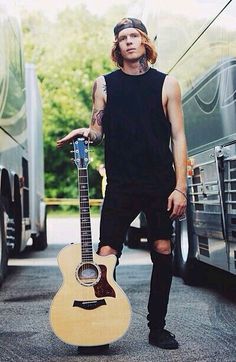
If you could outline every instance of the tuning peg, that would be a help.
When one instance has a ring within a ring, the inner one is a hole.
[[[71,149],[70,153],[74,153],[76,151],[72,150]]]

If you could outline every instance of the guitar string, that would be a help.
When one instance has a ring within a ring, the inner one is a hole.
[[[82,267],[85,271],[88,266],[86,262],[87,261],[85,256],[84,243],[86,239],[84,233],[84,229],[83,220],[84,216],[86,218],[90,216],[89,213],[88,191],[87,178],[86,176],[85,181],[81,178],[84,177],[83,172],[81,169],[80,174],[80,186],[81,184],[80,193],[80,204],[81,224],[81,246],[82,260],[84,264]],[[84,204],[82,201],[82,197],[84,196],[84,193],[87,199],[87,203]],[[85,207],[85,210],[83,210],[83,207]],[[85,289],[85,292],[87,292],[87,289]],[[82,176],[81,174],[82,172]]]
[[[88,178],[87,169],[78,171],[79,187],[80,211],[81,236],[81,241],[82,267],[82,272],[89,267],[89,263],[92,259],[93,262],[93,252],[91,243],[92,243],[90,211],[88,185]]]

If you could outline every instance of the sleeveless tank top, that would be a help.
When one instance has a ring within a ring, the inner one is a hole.
[[[171,125],[164,112],[162,104],[162,91],[164,80],[166,75],[150,67],[147,72],[141,75],[128,75],[121,70],[117,70],[105,75],[104,74],[107,88],[107,102],[103,118],[103,129],[105,136],[105,161],[108,184],[115,183],[123,184],[128,183],[146,185],[150,184],[159,187],[167,182],[174,183],[173,157],[169,145],[170,145]]]

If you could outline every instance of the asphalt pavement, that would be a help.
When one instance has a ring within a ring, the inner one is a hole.
[[[120,266],[117,269],[117,281],[129,297],[132,307],[132,321],[129,329],[125,336],[111,345],[108,351],[101,355],[78,356],[76,347],[62,343],[52,332],[49,322],[49,310],[51,301],[62,282],[61,274],[57,266],[56,256],[63,245],[72,242],[76,242],[79,236],[79,224],[77,219],[56,219],[48,218],[48,229],[49,247],[43,252],[33,252],[30,246],[23,252],[19,258],[10,260],[9,274],[0,292],[0,339],[0,361],[25,361],[53,361],[57,362],[72,361],[143,361],[169,361],[189,362],[202,361],[236,362],[236,305],[235,290],[230,279],[221,280],[212,272],[206,274],[206,282],[203,286],[194,287],[186,286],[180,278],[173,278],[166,328],[175,334],[180,344],[180,349],[172,351],[162,350],[148,344],[148,331],[146,319],[146,306],[148,298],[151,267],[149,255],[146,250],[132,250],[125,247]],[[98,219],[93,219],[93,236],[96,244],[98,232]]]

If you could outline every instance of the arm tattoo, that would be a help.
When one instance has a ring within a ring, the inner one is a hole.
[[[95,101],[95,95],[97,88],[97,82],[96,80],[93,86],[93,89],[92,94],[93,104]]]
[[[148,65],[146,54],[145,54],[139,58],[139,65],[140,63],[139,69],[139,73],[145,73],[148,69],[149,68]]]
[[[104,113],[104,110],[97,110],[95,109],[93,113],[92,118],[91,124],[94,125],[97,123],[97,125],[102,126],[102,121]]]

